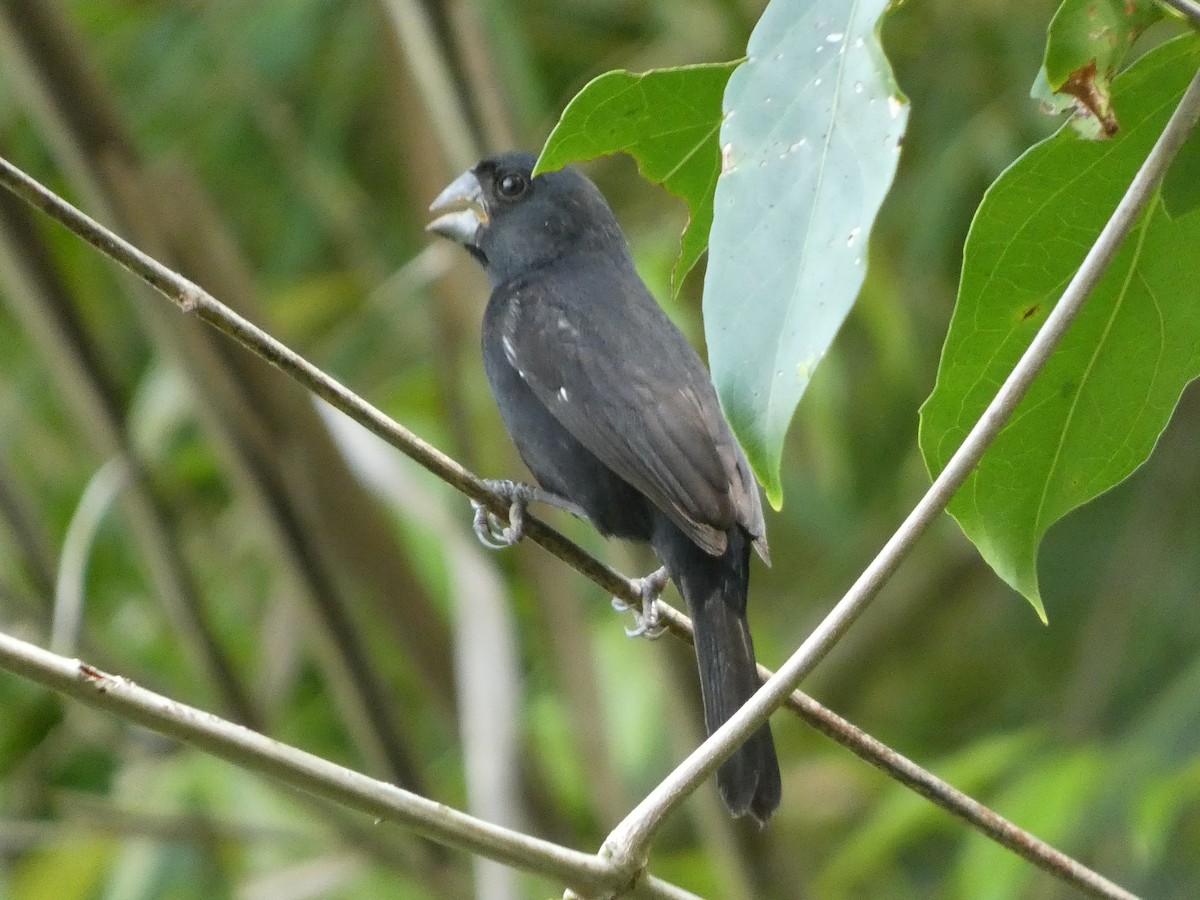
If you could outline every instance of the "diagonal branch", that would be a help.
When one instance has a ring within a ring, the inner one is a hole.
[[[389,417],[299,355],[215,299],[197,285],[164,266],[63,200],[0,156],[0,184],[56,220],[159,291],[186,312],[192,312],[255,353],[276,365],[323,399],[469,497],[481,501],[502,518],[507,516],[508,501],[492,493],[481,479]],[[1099,896],[1129,897],[1120,889],[883,745],[807,696],[790,690],[764,702],[765,690],[756,695],[758,723],[783,701],[807,723],[981,832],[1070,883],[1083,887],[1089,884],[1108,884],[1112,890]],[[527,512],[524,531],[528,537],[610,593],[638,607],[642,598],[631,580],[587,553],[560,533]],[[637,832],[647,842],[661,818],[698,785],[739,742],[726,725],[667,780],[683,787],[681,793],[669,795],[669,803],[648,830]],[[660,600],[657,605],[669,630],[691,642],[691,620]],[[622,853],[619,868],[633,880],[641,870],[644,842],[636,853]],[[879,559],[860,580],[876,590],[892,571],[880,569]],[[652,798],[662,803],[661,787],[633,812],[638,816]],[[746,722],[745,707],[731,722]],[[769,671],[760,666],[760,676],[771,678]],[[720,750],[714,740],[721,736]]]
[[[0,156],[0,182],[19,197],[56,220],[176,304],[183,312],[192,313],[294,378],[304,386],[470,498],[483,502],[497,515],[506,518],[510,502],[492,492],[483,481],[452,458],[408,430],[316,366],[219,301],[195,283],[174,272],[65,201],[4,158]],[[637,605],[642,597],[631,580],[600,562],[532,514],[525,515],[525,534],[606,590]]]
[[[671,774],[614,830],[604,845],[612,856],[641,859],[661,822],[778,708],[851,626],[899,566],[909,550],[944,509],[1007,422],[1112,261],[1124,239],[1150,203],[1167,168],[1200,117],[1200,77],[1197,73],[1151,152],[1047,320],[998,393],[922,499],[831,612],[763,688]],[[1097,896],[1132,897],[1116,886],[1102,879],[1079,885]]]
[[[260,721],[253,699],[240,680],[234,662],[224,650],[201,601],[199,589],[184,560],[180,543],[169,525],[165,502],[152,484],[131,443],[126,416],[117,399],[118,391],[105,369],[95,344],[90,341],[76,316],[36,234],[35,219],[24,207],[5,196],[0,199],[0,283],[5,289],[9,308],[47,358],[55,361],[53,372],[85,435],[107,457],[116,459],[128,478],[122,498],[133,542],[172,626],[184,639],[181,643],[213,687],[222,711],[245,724],[254,725]]]
[[[373,771],[390,770],[403,784],[418,787],[409,736],[379,666],[367,652],[374,638],[360,627],[362,601],[368,601],[373,623],[388,628],[393,643],[404,651],[391,663],[407,670],[425,689],[432,713],[452,722],[456,701],[447,668],[450,657],[446,625],[421,587],[407,556],[399,552],[375,502],[349,471],[318,418],[310,398],[287,378],[192,321],[182,321],[145,291],[133,289],[128,295],[152,345],[171,354],[193,388],[191,410],[222,459],[222,474],[234,478],[263,531],[254,541],[272,552],[295,584],[294,594],[312,624],[310,649],[333,689],[331,703],[351,741]],[[181,272],[201,272],[212,289],[242,311],[255,308],[255,289],[229,233],[185,165],[149,166],[63,4],[47,0],[0,0],[0,60],[5,76],[67,180],[95,213]],[[150,555],[151,570],[160,555]]]
[[[600,890],[611,892],[628,888],[629,878],[610,861],[497,826],[271,739],[259,733],[137,686],[128,680],[0,633],[0,667],[95,707],[115,712],[124,718],[293,787],[384,819],[405,825],[437,841],[556,879],[593,897]],[[694,895],[653,877],[645,877],[633,888],[632,897],[684,900]]]

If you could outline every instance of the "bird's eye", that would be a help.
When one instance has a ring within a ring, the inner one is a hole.
[[[524,193],[528,186],[528,181],[524,176],[518,173],[510,173],[502,176],[497,183],[497,189],[500,194],[506,198],[513,199]]]

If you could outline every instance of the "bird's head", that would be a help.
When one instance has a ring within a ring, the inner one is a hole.
[[[536,157],[530,153],[510,152],[487,158],[454,180],[432,203],[429,210],[437,216],[426,229],[462,244],[482,265],[493,283],[500,283],[567,254],[580,251],[629,253],[618,223],[602,194],[588,178],[571,168],[532,176]]]

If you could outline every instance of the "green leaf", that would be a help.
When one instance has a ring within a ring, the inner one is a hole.
[[[1123,480],[1147,458],[1171,414],[1185,385],[1200,373],[1200,221],[1200,215],[1171,220],[1157,199],[1131,234],[1054,355],[983,460],[948,507],[995,572],[1029,600],[1045,619],[1035,570],[1038,545],[1048,528],[1062,516]],[[920,445],[930,472],[939,473],[1033,338],[1124,193],[1200,63],[1200,41],[1187,36],[1151,52],[1114,83],[1114,100],[1123,108],[1124,128],[1111,142],[1088,142],[1067,128],[1032,148],[993,183],[976,215],[966,243],[960,289],[934,389],[921,411]]]
[[[1073,108],[1077,114],[1072,123],[1083,136],[1091,138],[1113,137],[1119,126],[1111,95],[1112,79],[1136,38],[1149,26],[1163,17],[1164,11],[1155,0],[1064,0],[1049,24],[1044,62],[1030,94],[1044,103],[1050,112],[1057,113]]]
[[[722,114],[721,99],[728,79],[739,61],[654,70],[639,74],[621,70],[607,72],[592,80],[570,101],[547,140],[535,168],[535,174],[558,169],[569,163],[622,152],[634,158],[642,175],[685,201],[691,217],[681,239],[681,251],[672,276],[675,291],[706,249],[712,218],[713,195],[720,166],[717,136]]]
[[[1200,130],[1196,130],[1184,144],[1173,162],[1164,180],[1162,191],[1163,202],[1169,215],[1175,218],[1180,218],[1200,207]]]
[[[908,112],[874,33],[886,0],[846,4],[838,0],[772,0],[750,38],[747,61],[732,75],[725,96],[725,119],[721,127],[722,171],[717,186],[704,300],[704,318],[710,362],[722,405],[772,505],[778,509],[783,498],[779,474],[784,438],[800,397],[860,290],[866,269],[868,233],[894,175]]]

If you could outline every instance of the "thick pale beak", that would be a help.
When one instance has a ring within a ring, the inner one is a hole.
[[[439,215],[425,227],[427,231],[441,235],[466,246],[475,245],[479,231],[487,225],[489,220],[480,183],[473,171],[467,170],[442,191],[429,207],[429,211]]]

